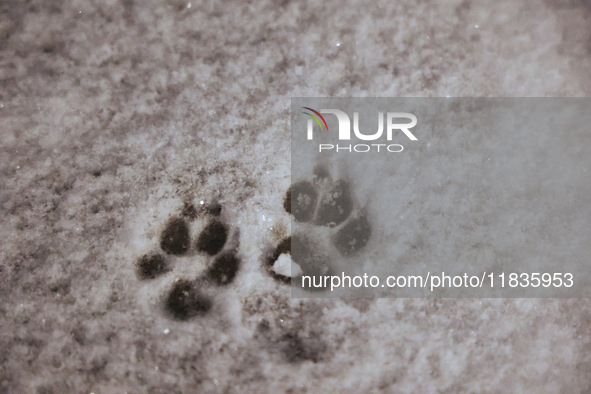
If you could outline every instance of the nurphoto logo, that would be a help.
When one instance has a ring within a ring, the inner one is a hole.
[[[349,116],[343,111],[336,109],[322,109],[318,111],[308,107],[301,107],[307,111],[302,113],[310,117],[307,123],[307,140],[314,140],[314,122],[319,125],[320,130],[328,132],[329,130],[326,120],[322,114],[332,114],[336,116],[338,123],[338,141],[351,141],[351,122]],[[402,132],[412,141],[418,141],[410,129],[417,125],[417,118],[414,114],[399,112],[388,112],[386,115],[386,140],[391,142],[394,132]],[[395,153],[400,152],[404,149],[402,145],[398,144],[389,144],[381,143],[363,144],[352,145],[326,144],[319,144],[319,152],[327,151],[342,152],[350,152],[364,153],[375,149],[377,152],[384,151]],[[363,134],[359,129],[359,113],[354,111],[353,118],[353,132],[356,139],[363,141],[375,141],[381,138],[384,132],[384,112],[378,112],[378,130],[373,134]],[[411,122],[398,123],[400,119],[406,119]]]

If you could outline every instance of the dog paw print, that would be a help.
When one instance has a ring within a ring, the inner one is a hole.
[[[223,219],[221,205],[215,204],[206,207],[200,212],[188,203],[183,209],[182,214],[169,220],[160,233],[159,250],[147,254],[140,257],[136,264],[137,277],[143,281],[150,281],[170,274],[175,270],[171,263],[175,258],[186,259],[200,259],[205,262],[206,269],[194,279],[175,279],[162,298],[161,307],[164,313],[169,317],[176,320],[183,321],[207,314],[213,307],[216,289],[226,286],[233,282],[240,268],[241,262],[237,254],[239,231],[233,231]],[[193,241],[191,238],[191,222],[201,217],[202,227]]]
[[[286,193],[283,206],[286,212],[290,214],[295,222],[292,236],[284,239],[266,256],[264,264],[270,276],[283,283],[290,284],[294,280],[300,282],[302,275],[317,276],[334,274],[338,259],[354,259],[366,246],[370,240],[372,229],[367,213],[364,209],[358,208],[353,196],[350,183],[343,179],[333,180],[328,171],[323,168],[316,168],[314,177],[310,180],[304,179],[293,183]],[[308,290],[323,290],[322,286],[318,289],[308,288]]]

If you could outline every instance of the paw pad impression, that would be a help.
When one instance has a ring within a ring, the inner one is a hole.
[[[192,205],[185,205],[182,212],[183,216],[172,218],[165,226],[161,233],[160,240],[160,248],[163,253],[153,252],[142,256],[136,264],[137,276],[142,280],[149,280],[154,279],[172,271],[167,255],[185,258],[189,254],[196,254],[210,260],[206,271],[195,280],[177,279],[164,297],[162,306],[165,314],[176,320],[185,321],[197,316],[202,316],[211,310],[213,303],[211,296],[211,287],[219,287],[228,285],[234,280],[240,268],[241,262],[237,255],[237,245],[228,246],[229,242],[230,228],[221,218],[222,207],[218,204],[214,204],[205,208],[204,212],[207,222],[204,228],[200,231],[194,244],[192,244],[189,225],[186,218],[190,220],[197,218],[199,214]]]
[[[363,208],[354,214],[354,202],[351,191],[350,184],[344,180],[333,181],[330,177],[327,170],[322,169],[323,177],[317,173],[313,180],[302,180],[295,182],[287,191],[284,199],[283,208],[292,215],[294,220],[306,226],[300,228],[296,227],[295,234],[282,240],[267,257],[264,264],[270,276],[283,283],[291,283],[292,278],[297,279],[301,276],[293,273],[290,277],[283,272],[279,273],[278,266],[289,264],[292,260],[300,267],[302,275],[330,275],[332,271],[329,257],[331,253],[316,238],[320,233],[314,229],[321,229],[321,233],[326,235],[330,240],[330,244],[344,257],[353,257],[365,248],[371,237],[372,228],[366,212]]]

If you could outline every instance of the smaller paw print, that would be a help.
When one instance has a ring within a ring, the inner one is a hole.
[[[170,219],[161,232],[159,246],[160,250],[152,252],[141,257],[136,264],[137,275],[140,280],[149,281],[164,276],[174,271],[171,263],[172,257],[179,257],[183,259],[198,259],[205,260],[207,268],[196,279],[176,279],[163,297],[161,308],[166,315],[175,320],[184,321],[207,314],[213,307],[213,299],[217,289],[229,285],[235,278],[240,268],[241,262],[237,254],[239,232],[230,228],[222,218],[222,207],[218,204],[213,204],[204,208],[200,213],[192,204],[186,204],[182,211],[182,215]],[[207,222],[199,232],[194,243],[191,239],[191,222],[199,217]]]
[[[343,179],[333,180],[326,168],[316,167],[314,177],[310,180],[300,180],[292,184],[286,193],[283,206],[286,211],[291,214],[297,225],[292,236],[282,240],[264,260],[264,264],[269,275],[282,283],[290,284],[292,280],[300,281],[302,275],[316,276],[333,274],[336,267],[335,250],[341,258],[354,258],[365,248],[371,237],[372,227],[365,209],[357,209],[349,182]],[[323,288],[313,289],[308,290],[323,290]],[[292,260],[297,266],[292,264]]]

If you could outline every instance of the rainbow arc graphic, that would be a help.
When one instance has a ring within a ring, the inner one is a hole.
[[[312,114],[308,112],[302,112],[305,114],[313,118],[319,125],[321,129],[322,131],[323,129],[322,123],[319,120],[321,119],[328,132],[328,127],[326,122],[323,116],[317,111],[311,108],[307,107],[301,107],[303,108],[310,111],[314,113],[315,115]]]

